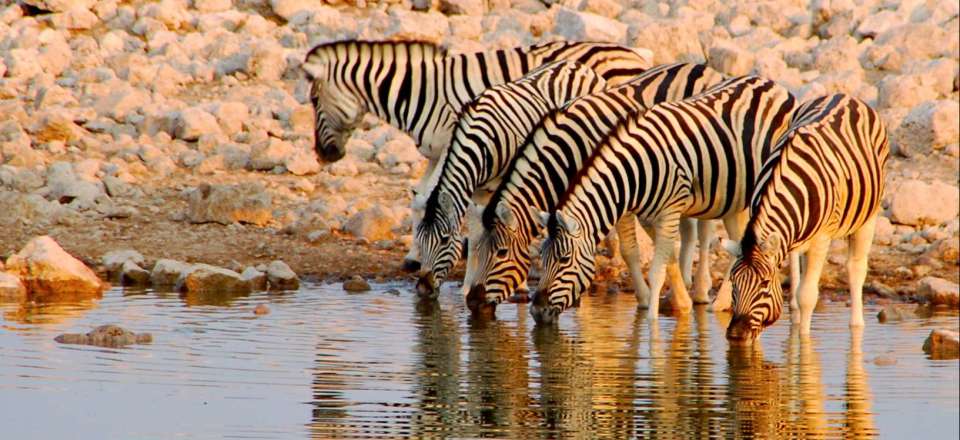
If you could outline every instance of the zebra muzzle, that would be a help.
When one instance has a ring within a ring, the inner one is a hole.
[[[434,299],[438,297],[439,291],[438,286],[436,286],[435,279],[432,272],[428,272],[428,273],[420,275],[416,284],[416,291],[419,296],[424,299]]]
[[[756,339],[759,334],[759,330],[756,326],[752,325],[748,317],[734,317],[727,328],[726,337],[731,344],[738,344],[749,345]]]
[[[480,284],[472,287],[469,291],[465,299],[466,303],[468,307],[474,315],[485,314],[489,314],[495,312],[497,304],[489,302],[486,297],[486,290],[484,284]]]

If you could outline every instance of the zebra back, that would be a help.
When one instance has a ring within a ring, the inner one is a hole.
[[[840,93],[817,98],[803,104],[795,114],[788,132],[780,139],[776,153],[767,160],[758,179],[758,189],[751,203],[752,213],[741,247],[743,255],[747,258],[754,254],[759,244],[772,234],[777,234],[780,246],[776,255],[770,255],[775,263],[781,261],[788,252],[802,246],[815,235],[825,231],[836,237],[844,236],[858,229],[879,210],[884,188],[884,167],[890,153],[886,130],[878,113],[858,99]]]

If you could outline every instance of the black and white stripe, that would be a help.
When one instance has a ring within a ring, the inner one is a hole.
[[[731,249],[738,255],[731,276],[734,283],[733,316],[727,332],[727,338],[736,341],[753,341],[763,329],[776,321],[782,312],[782,295],[779,279],[779,267],[785,256],[792,252],[805,252],[805,263],[798,289],[793,289],[791,306],[794,323],[799,323],[801,335],[809,332],[812,312],[818,298],[818,282],[831,239],[849,237],[847,266],[851,293],[851,326],[863,327],[862,304],[862,288],[867,270],[867,259],[884,188],[884,168],[889,152],[887,134],[880,116],[865,103],[849,96],[837,94],[815,99],[801,106],[775,154],[764,165],[752,203],[751,216],[741,243]]]
[[[315,46],[305,57],[303,69],[311,83],[310,97],[315,113],[314,131],[316,153],[324,161],[334,161],[344,157],[347,140],[366,112],[370,112],[410,135],[416,142],[420,151],[429,159],[424,177],[415,188],[415,192],[425,193],[426,180],[450,142],[456,121],[464,106],[487,88],[517,79],[543,64],[560,60],[575,61],[593,69],[611,85],[618,85],[633,78],[650,66],[651,55],[648,50],[630,48],[608,43],[578,42],[548,42],[531,46],[476,53],[449,55],[437,45],[420,42],[392,42],[342,41]],[[413,248],[408,255],[411,264],[415,264],[418,252]],[[421,212],[414,210],[414,227]]]
[[[771,81],[749,76],[729,80],[695,97],[679,102],[658,104],[638,118],[630,118],[614,130],[594,152],[572,181],[547,224],[548,236],[540,253],[544,272],[530,311],[539,322],[550,321],[573,303],[592,281],[596,245],[624,216],[631,215],[653,227],[655,250],[649,274],[651,295],[648,312],[652,320],[657,318],[659,293],[668,271],[671,281],[674,309],[681,313],[691,310],[691,301],[684,287],[677,260],[680,217],[703,219],[723,218],[728,234],[738,238],[743,229],[741,222],[752,194],[760,167],[772,153],[778,139],[787,129],[796,104],[789,92]]]
[[[682,63],[654,67],[627,84],[575,99],[560,109],[550,112],[530,135],[503,177],[503,181],[482,213],[482,227],[475,228],[479,234],[471,237],[464,286],[468,304],[485,303],[500,303],[526,284],[531,261],[529,248],[533,238],[539,234],[538,222],[533,218],[539,210],[551,211],[581,165],[599,143],[617,124],[661,102],[688,98],[722,81],[722,75],[703,65]],[[639,251],[636,240],[635,223],[632,218],[617,226],[620,237],[621,254],[635,279],[638,295],[648,291],[639,268]]]
[[[416,229],[414,240],[421,252],[422,262],[417,289],[421,295],[435,296],[447,273],[459,258],[461,249],[461,230],[464,217],[473,199],[484,198],[498,184],[500,177],[529,133],[546,113],[561,106],[572,98],[603,90],[606,85],[605,81],[591,69],[575,62],[559,61],[542,66],[519,80],[487,89],[466,107],[458,122],[450,148],[432,180],[436,182],[425,202],[424,217]]]

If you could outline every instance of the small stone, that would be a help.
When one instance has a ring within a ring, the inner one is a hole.
[[[220,133],[220,126],[217,121],[216,117],[199,107],[192,107],[186,109],[181,112],[176,129],[176,134],[178,138],[188,141],[197,141],[201,135],[212,133]]]
[[[112,273],[120,270],[123,265],[129,261],[137,265],[142,265],[145,260],[142,254],[132,249],[109,251],[101,257],[101,264],[103,265],[107,272]]]
[[[250,283],[242,278],[241,275],[231,270],[205,264],[195,264],[189,272],[182,274],[176,285],[176,290],[185,293],[205,294],[224,293],[234,293],[241,294],[250,293],[252,287]]]
[[[923,347],[923,351],[929,355],[933,359],[940,360],[957,359],[960,355],[960,334],[955,331],[943,329],[934,329],[925,341]]]
[[[124,262],[121,269],[121,284],[125,286],[141,286],[150,284],[151,276],[151,272],[141,268],[136,262],[127,260],[129,261]]]
[[[119,348],[135,344],[139,344],[152,343],[153,339],[152,335],[148,333],[135,333],[116,325],[103,325],[86,334],[61,334],[54,339],[59,343],[91,345],[105,347]]]
[[[192,267],[191,264],[169,259],[161,259],[156,262],[151,272],[151,283],[156,287],[167,287],[174,286],[183,273],[190,271]]]
[[[884,298],[893,299],[899,299],[899,296],[894,289],[890,287],[885,284],[878,281],[873,281],[865,284],[863,288],[865,293],[871,293],[880,296]]]
[[[708,62],[711,67],[729,76],[739,76],[748,74],[753,68],[755,57],[751,52],[730,45],[728,46],[715,46],[710,49]]]
[[[350,279],[344,282],[342,287],[345,291],[350,292],[360,292],[369,291],[371,287],[368,282],[359,276],[355,276]]]
[[[253,289],[259,291],[266,290],[268,281],[267,274],[253,267],[246,267],[241,274],[242,278],[250,283]]]
[[[394,236],[393,230],[400,226],[400,221],[396,217],[392,211],[382,206],[378,205],[359,212],[350,218],[345,225],[344,229],[356,237],[365,239],[369,241],[386,240],[392,240]]]
[[[253,310],[253,314],[256,315],[260,316],[269,314],[271,311],[269,307],[265,304],[258,304]]]
[[[274,260],[267,267],[267,276],[270,290],[297,290],[299,287],[299,279],[294,271],[285,263],[279,260]]]
[[[902,310],[894,304],[888,304],[878,313],[877,318],[880,323],[894,322],[903,321],[906,316],[903,310]]]

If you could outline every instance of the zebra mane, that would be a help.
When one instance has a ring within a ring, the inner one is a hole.
[[[407,41],[396,41],[384,40],[380,41],[372,40],[340,40],[316,45],[307,53],[304,59],[305,64],[311,61],[311,59],[324,56],[324,52],[334,51],[338,48],[354,45],[358,48],[380,46],[406,46],[410,47],[419,46],[427,53],[431,52],[441,57],[446,57],[448,54],[446,49],[432,42],[415,40]]]

